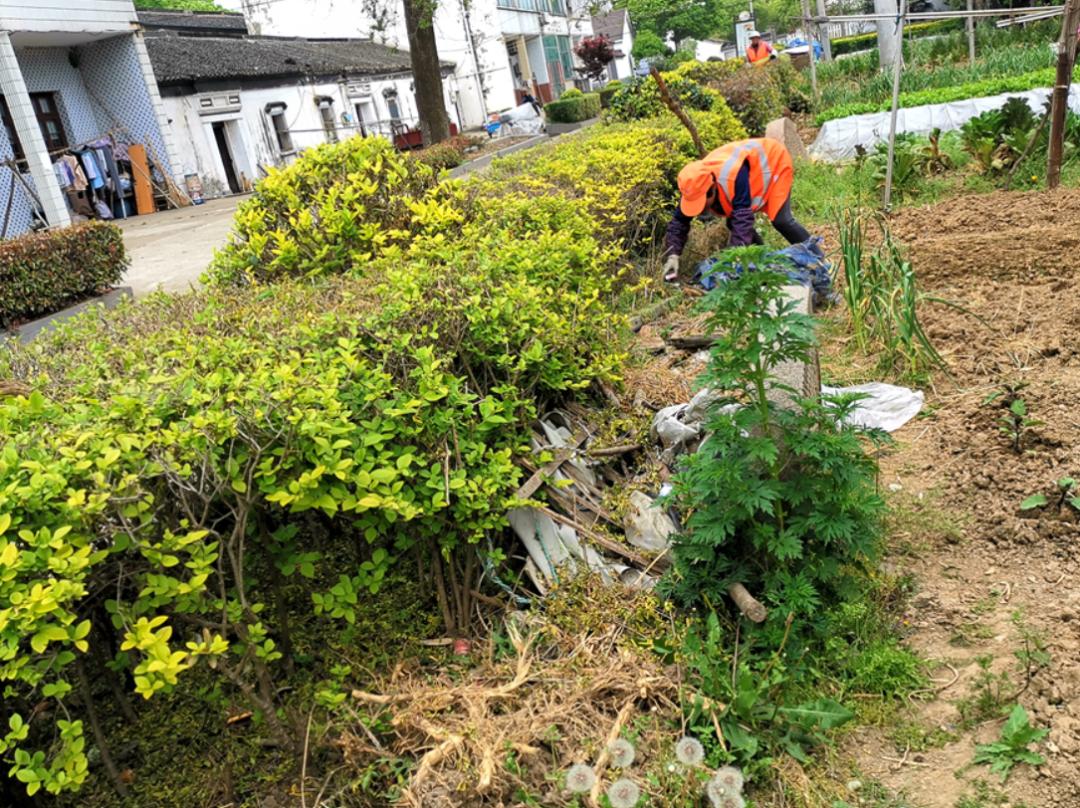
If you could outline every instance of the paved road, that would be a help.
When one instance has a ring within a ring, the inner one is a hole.
[[[158,289],[174,292],[182,292],[198,285],[198,279],[211,260],[215,249],[225,244],[237,205],[247,197],[236,196],[209,201],[204,204],[137,217],[118,222],[124,233],[124,241],[131,259],[131,265],[122,284],[130,287],[138,298]]]

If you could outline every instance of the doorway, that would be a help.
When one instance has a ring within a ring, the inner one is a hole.
[[[213,122],[212,127],[220,158],[223,167],[230,192],[236,194],[242,190],[239,182],[227,135],[225,122]]]

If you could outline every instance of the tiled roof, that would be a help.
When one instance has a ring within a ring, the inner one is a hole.
[[[154,11],[137,11],[138,21],[146,30],[156,30],[165,29],[226,34],[247,35],[247,25],[243,14],[227,13],[200,13],[181,11],[154,10]]]
[[[626,9],[618,9],[601,16],[594,16],[592,19],[593,30],[596,35],[603,35],[613,40],[621,38],[623,35],[627,13]]]
[[[371,75],[411,71],[410,54],[366,40],[353,39],[323,40],[297,38],[184,36],[157,34],[146,37],[147,48],[158,83],[163,85],[218,80],[343,75]]]

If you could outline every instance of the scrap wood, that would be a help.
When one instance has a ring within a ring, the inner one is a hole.
[[[640,569],[647,569],[651,566],[657,566],[661,559],[666,558],[663,554],[651,562],[644,557],[616,541],[600,534],[564,515],[547,507],[541,506],[538,510],[554,520],[574,529],[583,536],[602,548],[620,556]],[[669,562],[664,561],[663,566],[667,566]]]
[[[743,615],[755,623],[762,623],[767,617],[767,609],[740,583],[730,584],[727,591],[729,595],[738,607]]]
[[[591,449],[587,452],[590,457],[612,457],[637,451],[643,448],[640,443],[634,443],[632,444],[624,444],[608,447],[596,449]]]
[[[711,347],[715,341],[715,336],[702,334],[697,335],[671,336],[667,338],[667,342],[674,347],[685,350],[694,350],[704,348]]]
[[[588,437],[586,433],[580,433],[571,440],[570,445],[557,450],[553,459],[538,470],[527,461],[522,464],[535,472],[518,490],[514,496],[521,499],[527,499],[545,483],[546,479],[552,475],[566,462],[571,459],[576,451],[585,441]]]

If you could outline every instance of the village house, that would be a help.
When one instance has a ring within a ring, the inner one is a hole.
[[[114,218],[154,209],[155,201],[168,194],[177,161],[143,36],[131,0],[0,0],[0,170],[0,238],[15,236],[36,227],[60,227],[82,218]]]
[[[593,33],[587,0],[447,0],[438,2],[434,20],[440,59],[454,66],[448,80],[450,99],[462,128],[480,127],[493,115],[520,104],[526,92],[544,103],[557,97],[568,87],[585,86],[577,71],[580,64],[573,53],[574,44]],[[334,36],[365,37],[401,50],[408,50],[403,10],[398,0],[375,3],[337,3],[307,0],[276,0],[272,4],[255,0],[221,0],[219,4],[244,13],[252,32],[265,35]]]
[[[303,149],[356,135],[385,137],[403,148],[421,145],[409,54],[365,39],[323,39],[250,35],[243,15],[145,11],[138,16],[146,31],[146,44],[183,175],[192,195],[217,196],[245,191],[270,168],[291,162]],[[451,95],[450,81],[443,87],[453,132],[460,123]],[[445,63],[444,75],[451,76],[452,65]]]
[[[621,80],[634,77],[634,61],[632,57],[634,38],[634,31],[629,12],[625,9],[616,9],[606,14],[592,17],[593,32],[598,36],[603,35],[611,41],[616,56],[608,65],[608,80]]]

